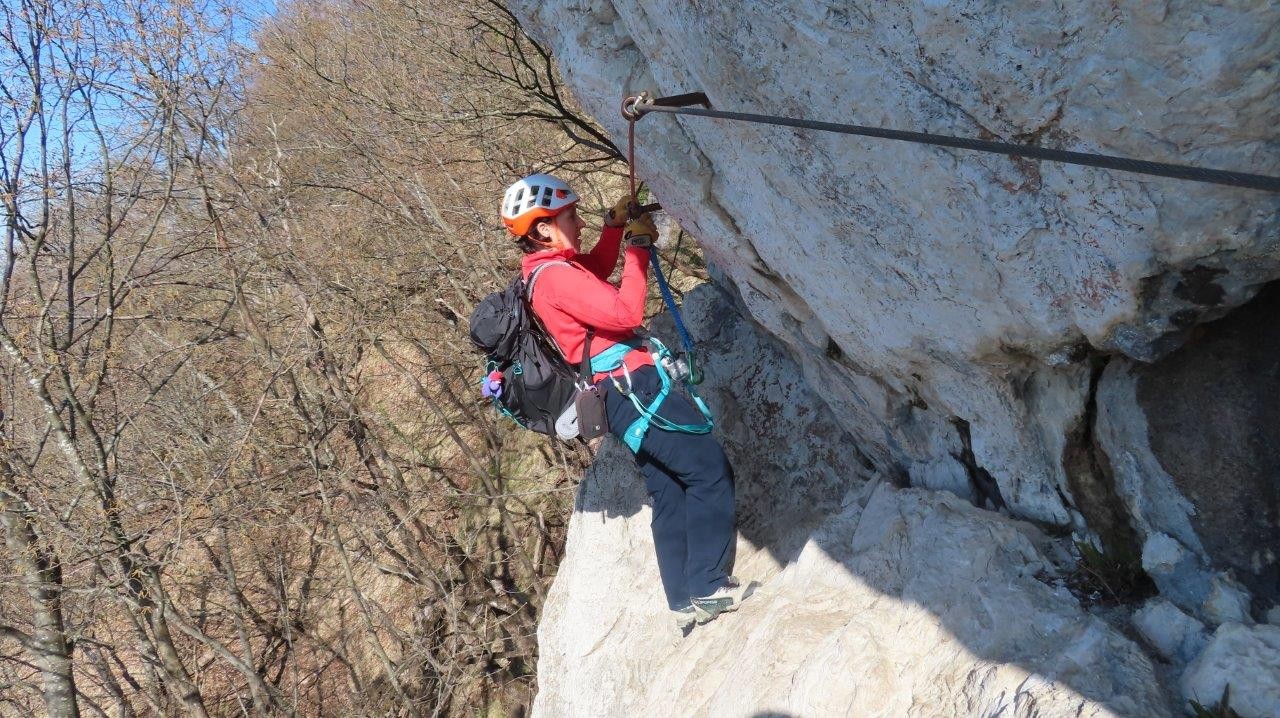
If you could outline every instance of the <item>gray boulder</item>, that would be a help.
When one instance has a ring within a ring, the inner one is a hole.
[[[1181,664],[1185,664],[1199,654],[1209,639],[1204,624],[1183,612],[1167,600],[1153,599],[1134,612],[1133,622],[1143,639],[1157,651],[1162,658]]]
[[[1185,697],[1208,707],[1217,705],[1229,684],[1229,706],[1244,718],[1273,718],[1280,715],[1280,627],[1269,625],[1246,626],[1228,623],[1219,627],[1206,648],[1188,668],[1182,678],[1182,689]]]

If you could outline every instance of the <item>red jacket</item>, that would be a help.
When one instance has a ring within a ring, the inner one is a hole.
[[[557,251],[549,250],[525,255],[522,261],[522,272],[526,282],[534,268],[548,261],[569,261],[571,266],[551,266],[540,272],[534,286],[532,305],[534,311],[565,354],[565,358],[576,368],[581,361],[587,328],[595,328],[591,349],[593,356],[615,344],[633,339],[637,328],[643,324],[647,285],[648,251],[642,248],[627,247],[620,287],[615,287],[607,281],[616,264],[623,233],[622,228],[605,227],[599,240],[591,252],[580,254],[571,249]],[[623,362],[629,370],[655,363],[647,349],[627,354]],[[600,372],[593,379],[598,381],[608,375]]]

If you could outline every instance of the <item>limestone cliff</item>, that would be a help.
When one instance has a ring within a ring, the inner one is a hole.
[[[652,641],[660,615],[645,533],[631,524],[643,501],[605,455],[583,490],[566,561],[542,626],[542,714],[865,714],[1154,715],[1217,699],[1226,680],[1242,715],[1280,715],[1276,627],[1257,624],[1280,597],[1278,292],[1262,288],[1280,276],[1280,198],[1263,193],[881,141],[699,119],[649,116],[638,125],[638,170],[673,216],[702,243],[734,305],[770,336],[740,341],[774,349],[752,353],[703,333],[720,368],[712,398],[735,461],[750,467],[739,494],[744,526],[740,564],[770,578],[760,606],[673,647]],[[616,105],[624,93],[706,91],[714,107],[1014,141],[1276,174],[1280,169],[1276,129],[1280,8],[1255,2],[988,3],[979,1],[892,3],[515,0],[512,9],[553,49],[576,96],[616,139],[626,136]],[[1068,537],[1100,543],[1111,553],[1139,555],[1159,594],[1101,622],[1053,579],[1070,565]],[[1009,510],[981,512],[936,489],[969,499],[989,476]],[[614,554],[625,564],[602,580],[598,566]],[[731,674],[761,681],[752,690],[723,683]],[[610,582],[625,582],[635,599],[622,605]]]

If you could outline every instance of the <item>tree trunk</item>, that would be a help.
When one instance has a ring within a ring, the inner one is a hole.
[[[42,546],[35,528],[26,517],[25,502],[15,490],[12,474],[5,465],[0,470],[0,525],[4,526],[7,547],[18,569],[31,605],[34,634],[22,642],[32,655],[32,661],[41,671],[46,709],[49,716],[56,718],[78,718],[79,714],[70,647],[67,641],[61,603],[62,578],[60,565],[56,557]]]

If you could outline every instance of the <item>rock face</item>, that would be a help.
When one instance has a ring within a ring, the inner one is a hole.
[[[1105,351],[1138,360],[1154,360],[1176,347],[1196,322],[1223,314],[1280,274],[1280,199],[1264,193],[889,142],[701,119],[650,116],[638,126],[639,173],[737,288],[750,315],[792,347],[810,377],[823,376],[828,402],[882,470],[943,484],[958,472],[951,457],[963,450],[953,417],[969,422],[974,460],[994,477],[1006,501],[1020,516],[1081,529],[1090,509],[1070,473],[1081,469],[1069,460],[1091,397],[1091,357]],[[862,8],[816,3],[597,2],[516,2],[512,5],[558,54],[565,74],[582,102],[617,137],[626,137],[616,106],[623,93],[650,89],[661,95],[701,88],[717,107],[971,135],[1278,172],[1275,47],[1280,46],[1280,9],[1271,4],[1062,6],[944,2]]]
[[[1089,616],[1052,577],[1061,550],[1034,526],[977,508],[947,492],[899,488],[875,477],[856,447],[777,345],[737,315],[721,292],[704,285],[686,300],[686,318],[710,358],[705,395],[720,417],[723,440],[736,461],[741,526],[736,571],[763,584],[741,609],[680,638],[663,599],[648,527],[650,507],[627,449],[608,439],[582,485],[564,559],[546,605],[540,629],[539,691],[534,713],[543,716],[653,715],[692,716],[975,715],[1172,716],[1151,661],[1139,647],[1101,619]]]
[[[1277,467],[1274,291],[1231,315],[1280,273],[1280,199],[1276,195],[1092,169],[765,126],[653,115],[637,124],[637,170],[664,205],[700,242],[742,311],[782,344],[858,455],[848,464],[889,484],[944,490],[1007,508],[1011,515],[1142,559],[1165,600],[1207,628],[1253,622],[1280,598],[1277,574]],[[1242,2],[994,3],[964,0],[899,3],[511,0],[527,28],[554,50],[564,75],[584,107],[617,139],[626,139],[617,101],[644,88],[660,96],[702,90],[717,108],[971,136],[1274,174],[1280,172],[1277,49],[1280,45],[1280,5]],[[798,459],[743,444],[730,449],[738,463],[770,457],[777,481],[792,483],[802,460],[820,462],[824,451],[847,450],[816,443]],[[784,574],[813,544],[804,534],[777,555]],[[848,487],[833,477],[805,489],[831,501]],[[800,508],[794,514],[809,525],[818,519]],[[743,495],[739,508],[749,517],[752,496]]]

